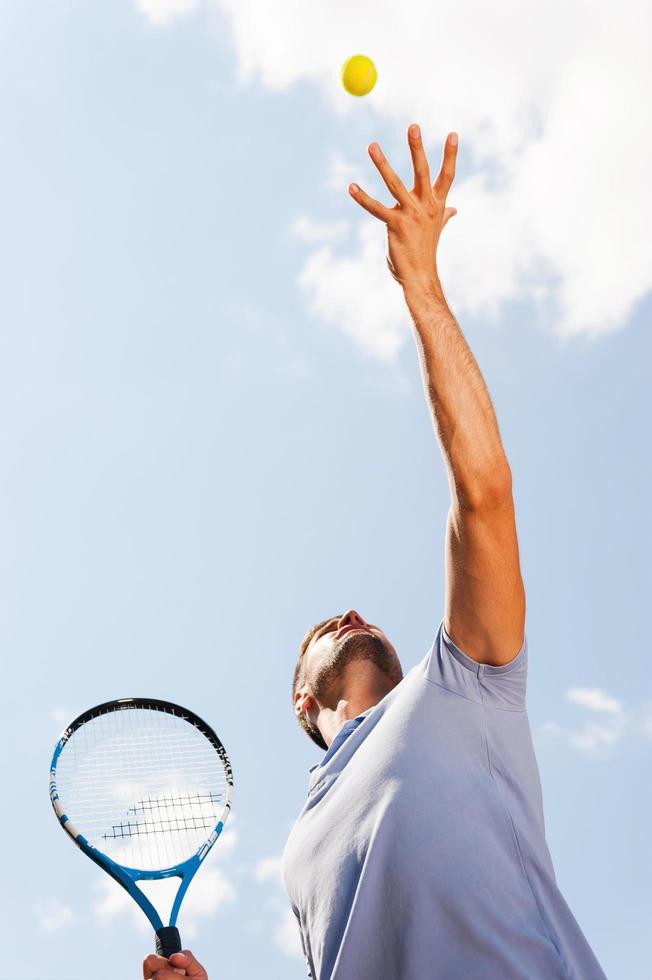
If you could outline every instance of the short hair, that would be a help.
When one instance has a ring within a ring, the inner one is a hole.
[[[306,652],[313,638],[319,629],[337,616],[331,616],[312,626],[306,633],[301,643],[299,655],[294,672],[292,686],[292,702],[294,706],[294,697],[297,690],[305,681],[305,667],[304,660]],[[318,728],[312,724],[309,718],[303,712],[297,716],[299,723],[308,736],[324,751],[328,748]]]

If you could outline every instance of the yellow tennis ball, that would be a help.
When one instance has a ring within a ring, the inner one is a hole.
[[[348,93],[355,96],[362,96],[368,94],[373,88],[377,79],[377,72],[373,61],[365,55],[357,54],[350,57],[344,64],[341,72],[342,84]]]

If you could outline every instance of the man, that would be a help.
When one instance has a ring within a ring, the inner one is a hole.
[[[404,677],[395,649],[383,632],[353,609],[317,624],[304,636],[293,680],[294,711],[304,730],[327,754],[310,772],[308,797],[284,847],[283,877],[299,927],[310,976],[326,980],[606,980],[602,970],[558,888],[546,843],[539,776],[526,711],[527,640],[525,634],[525,595],[520,569],[511,475],[491,401],[478,367],[446,302],[437,271],[437,247],[443,227],[457,211],[445,204],[455,173],[457,136],[447,136],[441,170],[433,186],[418,127],[410,126],[408,138],[414,169],[414,187],[408,191],[375,143],[368,150],[396,203],[388,209],[352,183],[352,198],[387,225],[389,270],[402,289],[413,320],[425,391],[452,492],[447,526],[445,611],[434,641],[424,660]]]
[[[414,188],[409,192],[375,143],[368,150],[396,204],[388,209],[352,183],[349,190],[356,202],[387,225],[389,270],[403,290],[414,325],[425,391],[449,480],[451,499],[447,525],[445,611],[438,633],[424,660],[404,677],[395,649],[382,631],[353,610],[323,621],[306,633],[294,675],[293,696],[296,717],[309,736],[327,752],[321,764],[311,769],[308,797],[287,841],[282,874],[299,926],[310,975],[321,980],[605,980],[603,972],[558,888],[545,838],[540,782],[526,711],[527,640],[525,634],[525,594],[521,575],[510,470],[491,401],[477,364],[445,300],[437,269],[437,246],[443,228],[456,211],[445,204],[455,173],[457,136],[449,133],[440,172],[433,186],[418,127],[407,131],[414,171]]]

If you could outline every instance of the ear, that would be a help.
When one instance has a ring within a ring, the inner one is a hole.
[[[297,717],[304,713],[309,714],[312,709],[317,705],[308,688],[305,685],[295,692],[294,699],[294,710]]]

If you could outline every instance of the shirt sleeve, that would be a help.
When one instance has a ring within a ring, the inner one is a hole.
[[[528,662],[528,646],[526,633],[521,649],[507,665],[496,666],[476,662],[452,641],[445,628],[442,620],[432,645],[423,662],[423,667],[428,680],[452,692],[485,705],[506,710],[525,710]]]

